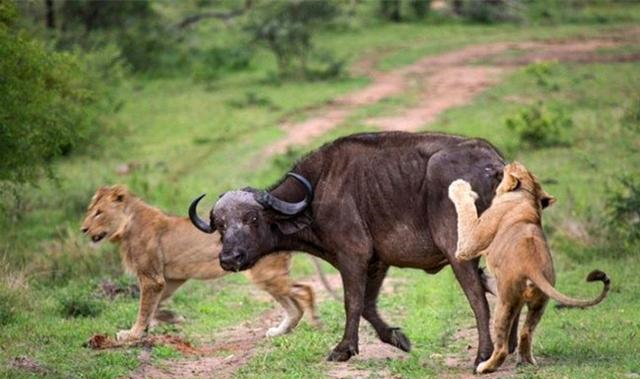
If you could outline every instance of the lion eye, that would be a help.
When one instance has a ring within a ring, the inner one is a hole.
[[[101,215],[102,213],[102,211],[101,210],[97,210],[95,213],[94,217],[97,217]]]

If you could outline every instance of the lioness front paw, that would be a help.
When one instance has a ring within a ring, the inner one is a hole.
[[[277,327],[273,327],[269,328],[265,334],[267,338],[277,337],[286,334],[286,329],[276,326]]]
[[[120,330],[116,335],[116,340],[119,341],[130,341],[137,340],[141,338],[142,334],[134,331],[130,329],[131,330]]]
[[[460,179],[456,179],[449,187],[448,194],[450,199],[454,202],[459,202],[468,199],[475,201],[478,197],[477,193],[474,192],[470,184],[464,180]]]

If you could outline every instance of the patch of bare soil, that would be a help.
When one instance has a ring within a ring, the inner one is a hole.
[[[621,46],[635,33],[635,29],[597,38],[538,42],[496,43],[470,46],[438,55],[425,57],[411,65],[388,72],[375,71],[375,63],[385,52],[379,52],[357,64],[353,72],[364,74],[372,79],[371,84],[359,90],[340,96],[327,105],[310,111],[306,120],[299,122],[286,121],[281,125],[286,134],[284,138],[265,149],[263,157],[285,152],[288,147],[295,145],[304,145],[343,123],[357,109],[403,93],[411,85],[417,82],[420,94],[417,103],[392,116],[376,117],[366,120],[367,124],[385,130],[395,130],[414,131],[431,122],[448,109],[468,103],[478,94],[495,84],[507,73],[520,66],[535,62],[548,60],[581,63],[604,62],[626,62],[640,60],[639,54],[602,55],[597,53],[599,49]],[[516,54],[504,55],[508,50],[515,50]]]
[[[478,336],[476,327],[471,325],[458,330],[451,339],[454,341],[462,341],[463,348],[458,352],[443,357],[443,363],[450,371],[443,373],[441,377],[448,379],[469,379],[478,378],[478,375],[473,374],[473,363],[476,357]],[[508,355],[502,366],[495,372],[481,375],[482,379],[493,379],[514,377],[516,375],[517,355],[517,351]],[[539,366],[544,364],[550,360],[544,357],[536,356],[535,348],[533,352]],[[523,312],[520,317],[519,329],[521,328],[526,316],[526,312]],[[495,298],[489,297],[492,310]]]
[[[11,359],[8,363],[8,367],[15,370],[40,375],[46,375],[51,373],[50,370],[38,362],[34,359],[27,356],[18,356]]]
[[[278,321],[279,312],[272,310],[249,322],[245,322],[227,329],[215,337],[214,343],[193,349],[186,358],[164,362],[156,365],[151,362],[149,349],[144,349],[140,356],[141,366],[127,377],[134,379],[151,378],[158,379],[181,378],[229,378],[233,373],[253,356],[256,346],[264,337],[267,329]]]
[[[96,349],[139,347],[144,348],[139,356],[140,366],[127,377],[133,379],[152,378],[156,379],[181,378],[229,378],[252,357],[258,344],[264,337],[267,329],[278,322],[283,310],[276,306],[273,310],[268,311],[257,318],[226,329],[221,333],[213,337],[213,343],[205,343],[201,346],[195,346],[177,336],[163,335],[151,335],[133,343],[122,343],[103,335],[95,335],[87,342],[87,346]],[[333,378],[394,378],[389,372],[356,367],[359,363],[391,359],[405,359],[407,355],[394,347],[380,342],[371,328],[363,322],[361,329],[360,354],[348,363],[327,363],[328,377]],[[182,359],[166,361],[159,364],[151,362],[151,347],[165,344],[173,347],[184,355]],[[303,281],[314,288],[318,303],[326,300],[333,301],[318,276],[315,275]],[[382,295],[393,293],[397,287],[405,282],[400,278],[387,278],[381,292]],[[330,274],[325,277],[333,289],[340,294],[342,285],[340,274]],[[256,291],[254,295],[261,298],[270,299],[263,291]]]

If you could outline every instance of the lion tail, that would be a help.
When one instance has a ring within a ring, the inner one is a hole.
[[[321,266],[321,262],[320,261],[317,257],[313,256],[311,258],[314,264],[319,277],[323,285],[327,291],[334,300],[339,300],[338,296],[334,290],[330,285],[327,279]]]
[[[580,308],[584,308],[596,305],[603,301],[609,292],[610,286],[610,279],[607,274],[599,270],[594,270],[587,276],[586,281],[589,282],[599,281],[603,282],[603,289],[599,296],[591,300],[584,300],[571,298],[561,293],[554,288],[541,273],[529,276],[529,279],[544,293],[551,298],[559,302],[561,307]]]

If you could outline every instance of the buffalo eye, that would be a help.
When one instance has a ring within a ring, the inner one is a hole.
[[[248,213],[244,215],[243,219],[243,223],[246,224],[254,225],[256,224],[258,219],[257,214],[253,213]]]

